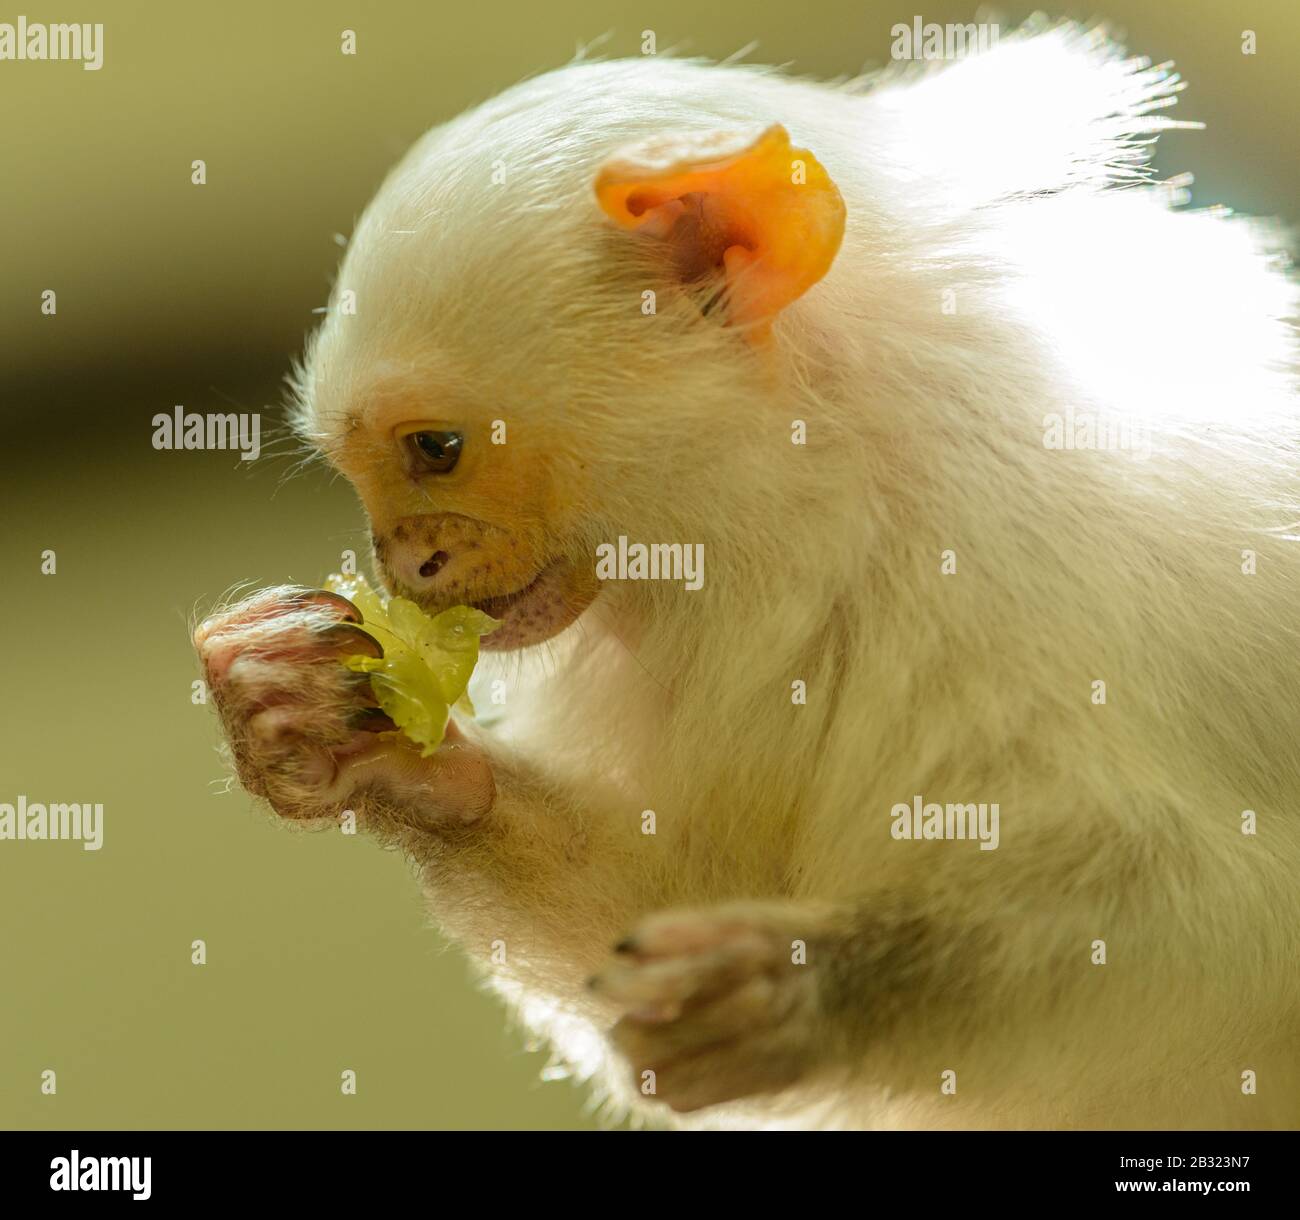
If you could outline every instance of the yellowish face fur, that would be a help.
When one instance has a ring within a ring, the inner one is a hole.
[[[508,650],[542,642],[568,627],[600,593],[591,564],[575,558],[572,534],[577,521],[582,465],[513,432],[505,444],[501,431],[479,406],[448,392],[433,379],[404,377],[377,382],[346,410],[341,428],[323,446],[329,459],[355,486],[369,516],[375,566],[391,593],[411,599],[431,614],[456,604],[472,604],[500,620],[503,626],[484,639],[484,647]]]

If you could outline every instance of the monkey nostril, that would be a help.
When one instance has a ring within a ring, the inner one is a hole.
[[[423,563],[419,569],[419,575],[427,579],[437,574],[440,569],[446,564],[450,557],[447,552],[439,550]]]

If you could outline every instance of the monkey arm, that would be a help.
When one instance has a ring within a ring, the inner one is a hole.
[[[1244,1126],[1258,1120],[1236,1074],[1208,1064],[1236,1063],[1278,1077],[1285,1055],[1252,1035],[1254,1014],[1285,975],[1281,954],[1262,944],[1220,974],[1203,966],[1222,957],[1220,942],[1232,939],[1233,898],[1258,866],[1244,860],[1189,877],[1190,855],[1170,830],[1162,867],[1146,858],[1157,842],[1130,838],[1103,844],[1065,843],[1073,867],[1044,877],[1036,850],[993,866],[989,854],[954,852],[912,858],[907,875],[887,871],[869,893],[838,903],[795,898],[665,910],[643,919],[592,981],[594,992],[622,1012],[612,1038],[632,1066],[634,1087],[686,1112],[831,1083],[833,1094],[901,1098],[926,1125],[1024,1124],[1026,1114],[1057,1124],[1143,1123],[1166,1094],[1193,1079],[1208,1116],[1234,1105]],[[1204,896],[1204,917],[1180,922],[1168,918],[1187,884]]]
[[[353,800],[365,826],[384,844],[402,849],[415,866],[433,916],[473,959],[551,994],[584,995],[583,982],[641,913],[664,902],[655,868],[647,866],[645,842],[632,811],[619,811],[617,798],[594,783],[582,786],[582,795],[485,737],[471,742],[452,731],[446,745],[428,760],[408,751],[396,765],[390,758],[369,783],[358,768],[351,778],[360,781]]]

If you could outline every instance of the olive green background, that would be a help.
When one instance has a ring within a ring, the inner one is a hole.
[[[153,451],[150,417],[179,403],[194,411],[275,411],[284,371],[326,297],[339,246],[388,166],[426,128],[607,34],[605,54],[637,55],[643,29],[656,31],[659,49],[721,57],[757,40],[752,58],[829,76],[885,61],[893,22],[971,20],[974,5],[928,2],[641,3],[557,0],[535,5],[322,2],[198,5],[68,2],[18,4],[0,20],[104,22],[105,66],[97,73],[66,63],[0,63],[0,407],[3,411],[0,798],[104,803],[105,846],[0,842],[0,1127],[594,1127],[580,1088],[539,1081],[544,1062],[426,922],[405,865],[362,838],[291,832],[225,785],[211,710],[192,704],[188,619],[238,582],[318,581],[346,546],[362,547],[362,516],[347,486],[317,469],[288,480],[289,458]],[[1195,171],[1194,199],[1296,221],[1299,7],[1290,0],[1102,0],[1053,12],[1112,17],[1142,54],[1176,60],[1191,82],[1176,114],[1209,122],[1209,131],[1165,136],[1158,164],[1163,172]],[[342,29],[357,30],[358,56],[340,55]],[[358,1096],[340,1095],[340,1072],[358,1072]],[[193,159],[207,161],[208,185],[189,184]],[[41,1095],[40,1072],[57,1070],[58,1094]],[[208,965],[190,965],[193,939],[208,943]],[[1240,54],[1244,28],[1258,32],[1258,55]],[[58,292],[57,316],[39,313],[40,293]],[[57,552],[57,575],[39,574],[43,549]],[[1004,4],[1005,26],[1032,6]]]

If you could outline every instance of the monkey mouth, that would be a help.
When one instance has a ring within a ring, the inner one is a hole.
[[[578,569],[564,561],[555,561],[543,567],[529,583],[518,590],[468,603],[501,622],[501,626],[481,639],[481,647],[486,650],[502,651],[521,648],[540,643],[558,634],[573,623],[594,599],[599,589],[593,585],[589,590]]]

